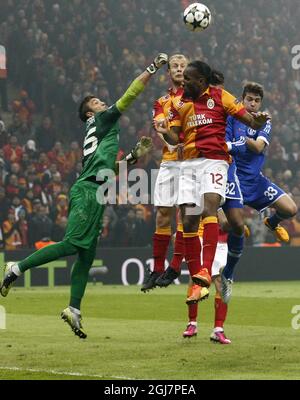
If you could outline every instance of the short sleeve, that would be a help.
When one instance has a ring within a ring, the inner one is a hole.
[[[242,116],[247,113],[247,112],[244,106],[241,102],[239,102],[237,98],[232,95],[228,92],[224,90],[222,90],[222,101],[223,107],[226,113],[232,116],[237,117]]]
[[[153,107],[153,120],[158,121],[164,120],[166,117],[164,113],[164,109],[159,100],[156,100]]]

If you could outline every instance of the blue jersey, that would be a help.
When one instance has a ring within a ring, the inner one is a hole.
[[[246,152],[242,154],[236,154],[234,158],[237,168],[237,173],[241,183],[244,181],[252,182],[256,182],[259,176],[264,165],[265,159],[265,152],[257,154],[247,148]],[[229,116],[227,121],[226,136],[226,142],[234,142],[239,140],[241,136],[255,140],[260,139],[264,141],[268,145],[269,145],[272,127],[270,122],[267,122],[265,126],[261,129],[256,131],[234,118]]]
[[[258,155],[247,148],[245,152],[238,152],[233,156],[237,167],[237,173],[239,180],[242,193],[244,200],[244,204],[250,206],[258,211],[262,211],[274,204],[279,198],[285,195],[285,192],[261,173],[265,160],[265,151]],[[226,141],[234,143],[242,137],[255,139],[253,140],[262,139],[268,146],[270,141],[271,127],[271,123],[267,122],[265,126],[261,130],[255,131],[232,117],[229,116],[226,133]]]

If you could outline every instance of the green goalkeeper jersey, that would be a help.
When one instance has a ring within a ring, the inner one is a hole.
[[[82,181],[89,180],[97,182],[96,178],[98,174],[98,183],[102,183],[98,173],[102,170],[115,170],[115,164],[119,147],[119,134],[120,130],[118,121],[121,115],[119,110],[116,105],[114,105],[103,112],[97,114],[86,121],[86,134],[83,146],[83,169],[81,174],[77,181]]]
[[[86,134],[83,146],[83,170],[77,182],[86,181],[92,181],[101,184],[103,181],[101,178],[101,170],[105,181],[107,180],[107,176],[103,170],[111,170],[115,171],[115,165],[119,147],[119,137],[120,129],[118,121],[124,111],[126,111],[139,94],[144,90],[144,86],[141,81],[135,80],[130,86],[124,95],[112,106],[106,110],[95,115],[87,120],[86,125]]]

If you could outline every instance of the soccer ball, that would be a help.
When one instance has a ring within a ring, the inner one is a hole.
[[[194,32],[198,31],[202,31],[206,29],[210,25],[211,21],[211,13],[207,6],[201,3],[193,3],[186,8],[184,12],[184,18],[183,16],[184,22],[185,24],[188,29]]]

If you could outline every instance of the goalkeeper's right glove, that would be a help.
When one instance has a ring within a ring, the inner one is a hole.
[[[150,74],[155,74],[163,65],[167,64],[169,60],[168,55],[164,53],[160,53],[154,60],[152,64],[146,69]]]
[[[245,153],[247,149],[246,138],[243,136],[241,136],[238,141],[234,142],[226,142],[228,149],[228,150],[231,155],[243,154]]]

